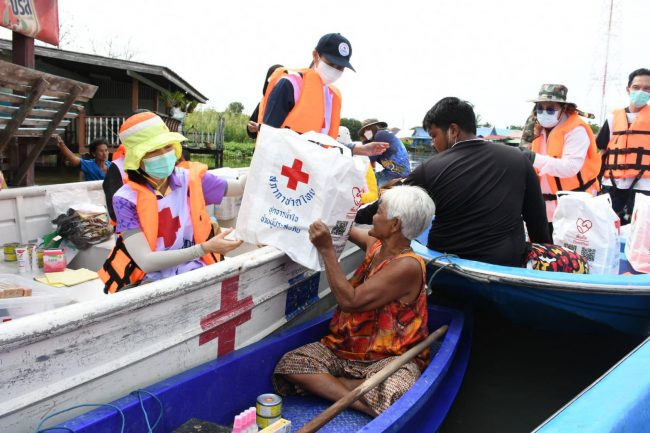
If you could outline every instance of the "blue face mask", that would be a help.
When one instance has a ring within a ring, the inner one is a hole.
[[[650,99],[650,93],[643,91],[640,90],[636,91],[632,91],[629,95],[631,104],[637,107],[641,107],[646,105]]]
[[[176,162],[176,154],[174,150],[172,150],[163,154],[143,160],[144,170],[147,174],[155,178],[161,179],[165,179],[173,172]]]

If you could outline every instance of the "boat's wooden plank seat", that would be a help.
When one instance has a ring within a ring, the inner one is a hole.
[[[17,184],[23,179],[32,165],[39,156],[53,134],[62,133],[65,127],[84,110],[82,103],[86,102],[94,96],[97,87],[89,84],[45,73],[4,61],[0,61],[0,154],[14,137],[40,137],[16,170],[13,182]]]

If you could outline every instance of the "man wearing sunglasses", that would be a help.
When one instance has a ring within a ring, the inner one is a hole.
[[[594,136],[589,126],[580,116],[592,117],[593,116],[579,111],[575,103],[567,102],[567,87],[560,84],[544,84],[541,88],[538,97],[530,102],[534,102],[536,115],[535,136],[530,150],[521,148],[532,163],[538,174],[542,191],[546,203],[547,219],[551,222],[557,203],[556,192],[561,191],[584,191],[596,194],[600,189],[598,178],[601,166],[601,159],[598,153]]]
[[[650,195],[650,108],[647,104],[650,99],[650,70],[644,68],[633,71],[629,76],[628,83],[626,90],[629,96],[629,106],[616,110],[608,116],[596,139],[597,147],[605,151],[603,157],[603,191],[609,193],[612,200],[612,207],[619,216],[622,223],[629,223],[634,207],[636,193]]]

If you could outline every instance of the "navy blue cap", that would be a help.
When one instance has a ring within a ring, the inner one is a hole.
[[[319,55],[323,54],[327,56],[328,61],[336,65],[346,67],[356,72],[349,61],[352,53],[352,49],[349,41],[339,33],[330,33],[321,37],[315,49]]]

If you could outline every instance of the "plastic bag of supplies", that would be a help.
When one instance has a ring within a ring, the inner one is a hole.
[[[70,208],[65,214],[61,214],[51,222],[57,225],[57,233],[70,242],[79,250],[84,250],[94,245],[105,241],[112,236],[113,230],[108,220],[108,216],[105,210],[101,212]]]
[[[309,240],[308,226],[318,218],[330,227],[334,245],[338,254],[342,253],[357,210],[361,202],[361,196],[365,191],[365,178],[369,163],[368,157],[352,156],[349,150],[328,136],[316,133],[298,134],[288,129],[277,129],[263,125],[260,131],[251,163],[248,178],[236,224],[236,237],[250,243],[271,245],[281,250],[297,263],[314,270],[322,270],[322,264],[318,252]]]
[[[553,219],[553,240],[555,244],[571,249],[584,257],[589,263],[589,274],[618,274],[620,254],[620,220],[612,208],[610,196],[606,194],[594,197],[587,193],[581,192],[559,192],[558,197],[558,204]]]
[[[625,248],[625,253],[628,261],[635,271],[645,273],[650,273],[650,197],[640,193],[636,193],[634,209],[632,213],[630,227],[630,231]]]

